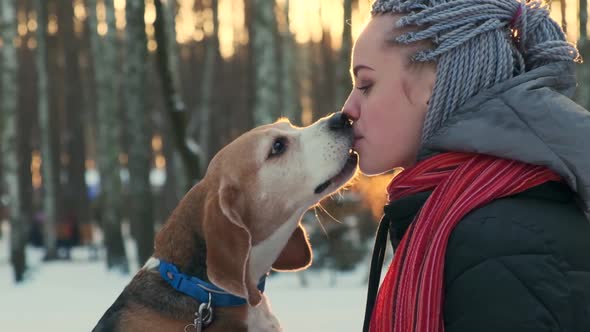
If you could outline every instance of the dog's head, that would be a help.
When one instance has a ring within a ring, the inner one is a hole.
[[[305,231],[299,223],[300,216],[322,198],[340,188],[354,175],[357,165],[357,154],[352,152],[353,134],[349,122],[339,114],[329,118],[324,118],[310,126],[302,128],[293,127],[287,120],[281,120],[273,124],[256,128],[244,134],[221,150],[212,160],[203,181],[208,189],[203,227],[207,248],[207,272],[211,281],[228,291],[246,298],[251,305],[258,304],[262,298],[257,288],[258,280],[272,267],[279,270],[296,270],[305,268],[311,264],[312,255]]]

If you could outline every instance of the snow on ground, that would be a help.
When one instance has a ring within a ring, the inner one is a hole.
[[[131,278],[131,276],[107,271],[102,261],[92,262],[88,260],[88,251],[84,248],[74,249],[72,262],[63,262],[41,263],[41,250],[29,248],[27,254],[31,271],[25,283],[15,286],[8,256],[9,250],[6,231],[0,242],[0,322],[2,331],[19,332],[45,331],[54,332],[73,332],[90,331],[104,312],[109,307]],[[306,272],[309,287],[301,287],[297,274],[285,273],[271,276],[267,284],[266,293],[269,297],[274,311],[286,331],[324,332],[337,331],[361,331],[366,295],[366,275],[369,265],[368,261],[355,272],[338,274],[336,287],[330,287],[330,273]]]

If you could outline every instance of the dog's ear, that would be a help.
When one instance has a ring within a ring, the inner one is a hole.
[[[310,266],[312,261],[312,253],[306,232],[302,225],[298,225],[281,253],[272,266],[274,270],[281,271],[293,271],[302,270]]]
[[[251,235],[242,218],[243,212],[245,208],[244,203],[239,191],[231,186],[221,185],[217,194],[208,196],[205,206],[205,219],[203,229],[205,235],[207,254],[206,262],[208,278],[217,286],[233,294],[247,299],[249,304],[254,306],[260,303],[262,299],[261,294],[257,287],[257,283],[250,280],[248,265],[251,248]]]

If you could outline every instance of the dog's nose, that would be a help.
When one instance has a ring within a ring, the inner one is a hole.
[[[352,127],[352,122],[347,116],[347,115],[342,112],[338,112],[334,114],[328,119],[328,127],[333,130],[340,130],[350,128]]]

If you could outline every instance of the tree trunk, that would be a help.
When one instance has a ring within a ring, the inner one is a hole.
[[[91,31],[88,16],[83,20],[76,18],[76,25],[82,27],[82,31],[78,33],[80,42],[80,58],[81,80],[80,84],[83,92],[83,105],[86,115],[86,154],[91,162],[88,166],[90,171],[95,172],[99,175],[97,180],[92,178],[91,183],[87,183],[89,207],[88,216],[88,223],[80,226],[80,244],[87,247],[90,251],[89,260],[98,260],[98,250],[97,243],[94,242],[94,225],[98,226],[97,215],[97,207],[100,202],[99,198],[100,192],[100,175],[98,167],[98,144],[101,144],[96,138],[98,137],[97,92],[96,80],[93,63],[92,33],[96,34],[97,30]],[[83,1],[86,11],[86,16],[88,13],[88,1]]]
[[[568,28],[567,23],[567,19],[566,15],[567,11],[567,7],[566,0],[560,0],[560,7],[561,15],[562,19],[561,26],[565,34],[567,34],[567,30]]]
[[[295,69],[296,63],[294,39],[289,27],[290,27],[289,18],[289,5],[290,1],[286,0],[283,10],[283,14],[285,19],[285,25],[281,33],[282,48],[281,67],[281,98],[282,104],[280,108],[282,111],[282,115],[288,118],[296,124],[300,124],[300,105],[298,91],[297,87],[298,77],[297,73]]]
[[[184,171],[188,180],[189,184],[182,184],[184,189],[188,190],[190,186],[196,182],[201,175],[203,169],[201,163],[203,156],[199,156],[187,143],[187,126],[189,115],[181,94],[180,79],[178,71],[178,53],[174,28],[174,17],[171,12],[170,4],[163,4],[161,0],[156,0],[155,3],[156,10],[155,35],[158,46],[157,54],[158,58],[158,66],[162,87],[167,108],[167,115],[174,134],[176,148],[177,148],[183,161]]]
[[[588,7],[587,0],[580,0],[579,5],[579,10],[580,16],[579,20],[580,40],[583,41],[587,42],[588,40],[587,30],[588,14]]]
[[[113,3],[109,1],[104,1],[107,29],[106,34],[100,38],[97,33],[96,0],[88,0],[89,14],[90,35],[97,92],[97,133],[98,151],[97,158],[100,177],[100,222],[104,232],[104,238],[106,250],[107,268],[129,272],[129,266],[125,251],[121,229],[122,211],[121,181],[120,174],[119,154],[121,153],[121,131],[117,101],[117,85],[115,81],[116,73],[116,29]]]
[[[19,167],[18,182],[20,198],[20,214],[22,226],[25,232],[25,241],[28,240],[31,228],[33,216],[33,201],[32,162],[33,146],[32,148],[33,133],[38,131],[33,129],[37,124],[36,110],[37,106],[36,98],[36,94],[30,92],[36,90],[36,82],[34,56],[27,44],[31,37],[27,36],[22,39],[22,47],[18,48],[19,73],[17,83],[19,86],[19,95],[17,105],[17,120],[18,127],[16,132],[18,144],[17,154]],[[21,3],[16,11],[23,10],[28,11],[28,3]]]
[[[298,48],[297,52],[299,67],[299,77],[301,93],[301,122],[304,127],[311,124],[313,120],[313,116],[312,97],[313,93],[312,86],[313,75],[312,70],[312,56],[314,45],[310,40],[308,43]]]
[[[278,93],[277,88],[279,85],[278,79],[279,67],[278,69],[276,34],[277,29],[274,11],[275,4],[275,0],[254,0],[252,8],[253,12],[252,17],[252,37],[255,74],[255,92],[254,115],[255,125],[267,124],[276,120],[280,113]]]
[[[198,103],[199,125],[199,144],[202,152],[201,165],[200,165],[202,172],[201,176],[203,176],[212,155],[211,142],[211,117],[213,105],[212,104],[212,92],[215,85],[215,69],[219,58],[218,21],[218,0],[211,0],[211,6],[213,13],[213,33],[205,41],[205,53],[201,81],[200,102]]]
[[[146,95],[145,86],[147,59],[147,52],[144,16],[145,5],[143,0],[128,0],[126,4],[127,34],[127,48],[125,68],[125,100],[127,120],[129,127],[129,154],[128,163],[130,178],[129,186],[130,198],[129,214],[132,232],[136,239],[139,264],[142,265],[153,254],[154,225],[153,201],[149,177],[150,173],[152,156],[151,145],[151,114],[145,102]]]
[[[47,65],[47,29],[48,3],[44,0],[35,0],[35,6],[37,14],[37,43],[36,64],[38,87],[37,85],[39,123],[41,139],[40,140],[41,147],[43,187],[43,201],[44,221],[43,225],[44,245],[47,259],[53,259],[57,258],[56,240],[57,202],[57,196],[54,176],[56,173],[54,169],[55,165],[54,157],[56,155],[52,148],[53,137],[51,129],[51,117],[49,107]]]
[[[86,161],[85,133],[86,119],[82,93],[79,54],[80,43],[75,33],[73,22],[74,14],[72,2],[66,3],[59,2],[58,10],[59,33],[62,37],[63,41],[65,65],[65,103],[67,131],[68,133],[66,143],[69,157],[67,166],[68,172],[68,191],[65,198],[66,218],[72,218],[79,224],[86,224],[90,222],[90,209],[87,189],[85,181]]]
[[[590,109],[590,65],[586,62],[590,61],[590,43],[588,39],[587,31],[588,13],[587,0],[580,0],[579,6],[580,12],[579,27],[580,31],[580,35],[577,46],[585,63],[577,65],[577,77],[579,84],[576,92],[576,96],[575,100],[581,105],[587,109]]]
[[[2,60],[2,69],[1,73],[2,85],[0,92],[0,99],[2,114],[2,124],[1,128],[3,167],[5,187],[7,191],[8,201],[9,219],[11,227],[10,239],[11,251],[10,257],[13,267],[15,282],[23,281],[26,264],[25,250],[26,242],[26,235],[20,209],[20,188],[18,184],[20,166],[18,162],[17,147],[17,112],[18,84],[13,84],[17,82],[18,68],[17,51],[12,41],[17,37],[17,25],[15,5],[15,1],[7,0],[0,0],[0,32],[5,45],[1,48]]]
[[[19,168],[18,177],[20,212],[20,216],[23,229],[25,233],[25,241],[28,241],[33,217],[33,209],[32,156],[33,153],[32,142],[35,138],[32,136],[39,131],[33,128],[37,126],[36,107],[36,77],[34,60],[34,56],[30,42],[35,37],[27,32],[21,36],[21,47],[17,47],[18,67],[18,76],[17,81],[12,84],[18,84],[17,118],[16,122],[18,126],[16,131],[18,146],[17,155]],[[28,13],[32,10],[30,1],[19,1],[16,6],[16,12]]]
[[[311,82],[312,98],[312,108],[314,112],[313,117],[314,121],[322,117],[327,113],[335,111],[334,92],[334,58],[330,43],[330,37],[328,32],[324,31],[322,39],[319,43],[315,43],[311,42],[312,46],[311,68],[312,76]]]
[[[245,21],[245,25],[247,28],[249,36],[249,41],[245,48],[244,62],[246,63],[246,80],[247,84],[244,90],[246,90],[246,97],[245,108],[249,112],[245,112],[248,118],[246,122],[248,124],[247,128],[253,127],[255,123],[255,116],[254,112],[256,100],[256,87],[254,83],[256,79],[257,69],[255,66],[255,48],[252,41],[254,16],[255,18],[253,1],[244,1]]]
[[[299,281],[299,286],[303,288],[307,288],[309,286],[309,282],[306,271],[300,271],[297,273]]]
[[[333,288],[337,286],[337,277],[338,273],[336,270],[336,268],[334,268],[330,270],[329,275],[330,273],[330,277],[329,286]]]
[[[48,105],[50,114],[49,123],[51,135],[50,142],[53,155],[52,160],[52,167],[53,172],[52,176],[48,178],[44,178],[44,185],[47,185],[46,181],[52,181],[51,185],[55,190],[55,203],[56,227],[59,219],[63,214],[63,190],[60,178],[62,173],[62,162],[61,158],[63,149],[61,136],[64,129],[62,118],[65,117],[64,107],[65,102],[64,93],[65,95],[63,72],[63,50],[60,46],[60,40],[57,34],[51,34],[48,29],[46,36],[47,56],[46,60],[48,78],[51,78],[51,84],[48,85]],[[55,16],[57,7],[57,0],[46,0],[49,12],[48,17]]]
[[[347,67],[337,67],[338,63],[338,53],[333,50],[331,43],[332,38],[329,31],[324,31],[321,42],[318,45],[319,51],[321,55],[317,58],[318,61],[314,63],[315,67],[314,72],[316,76],[314,91],[315,93],[315,101],[316,119],[338,110],[342,106],[341,102],[335,99],[335,94],[338,84],[336,70],[343,70]]]
[[[348,68],[350,67],[352,48],[352,40],[351,25],[347,22],[350,22],[352,14],[352,0],[344,0],[343,7],[344,5],[344,22],[341,48],[338,54],[338,58],[336,68],[336,81],[335,102],[340,106],[344,104],[350,89],[351,80]]]

